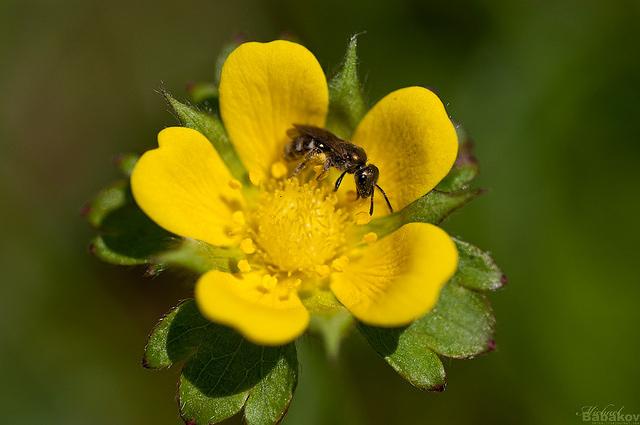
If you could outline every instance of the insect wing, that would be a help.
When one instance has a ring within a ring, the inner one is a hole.
[[[332,133],[324,129],[313,126],[297,124],[294,124],[294,128],[290,129],[287,133],[291,137],[291,132],[295,135],[304,135],[312,138],[316,140],[324,142],[328,144],[343,143],[345,142]]]

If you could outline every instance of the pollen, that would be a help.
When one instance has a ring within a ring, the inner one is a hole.
[[[249,225],[253,232],[253,239],[265,263],[285,273],[301,272],[319,274],[326,272],[326,268],[319,267],[327,264],[343,250],[345,243],[345,230],[348,214],[338,206],[338,199],[328,186],[319,185],[314,181],[310,183],[299,183],[297,179],[294,178],[271,183],[272,188],[263,192],[256,209],[252,212]]]
[[[314,175],[315,179],[317,179],[321,176],[323,175],[323,169],[324,169],[323,165],[317,165],[313,167]],[[327,177],[325,173],[323,177]]]

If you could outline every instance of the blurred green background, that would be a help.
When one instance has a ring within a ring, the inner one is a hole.
[[[472,361],[448,361],[448,389],[442,394],[421,393],[404,382],[356,335],[347,341],[339,362],[327,361],[317,341],[307,337],[303,348],[301,381],[286,424],[423,424],[434,423],[555,424],[580,423],[576,413],[583,405],[614,405],[639,414],[640,280],[637,273],[640,205],[638,185],[640,101],[640,2],[619,0],[503,1],[294,1],[70,1],[3,0],[0,4],[0,174],[1,221],[0,424],[179,424],[174,394],[177,371],[158,373],[144,370],[139,363],[147,333],[161,314],[190,292],[189,278],[175,273],[143,279],[141,270],[106,266],[88,254],[86,247],[92,233],[79,214],[82,204],[117,175],[111,161],[119,152],[142,151],[154,145],[158,129],[177,123],[155,91],[162,84],[183,99],[187,81],[212,80],[217,50],[239,33],[262,42],[292,33],[313,51],[329,74],[337,68],[350,33],[368,31],[360,40],[360,57],[368,97],[373,102],[395,88],[421,84],[438,91],[451,115],[473,135],[483,171],[479,183],[491,191],[452,218],[445,226],[450,232],[491,251],[510,279],[508,287],[491,296],[497,318],[497,351]]]

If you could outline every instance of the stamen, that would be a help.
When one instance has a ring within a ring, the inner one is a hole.
[[[292,289],[285,285],[279,285],[276,291],[277,295],[278,293],[278,298],[283,301],[289,298]]]
[[[249,172],[249,178],[252,184],[259,187],[263,180],[263,173],[259,171],[255,170],[253,170]]]
[[[302,281],[301,279],[288,279],[285,281],[279,283],[276,289],[276,293],[277,293],[280,300],[283,301],[287,300],[290,297],[291,293],[296,292],[300,288]]]
[[[238,261],[237,266],[240,272],[245,273],[247,273],[251,271],[251,266],[247,260],[245,259]]]
[[[371,221],[372,217],[366,212],[360,211],[356,214],[355,218],[357,226],[358,225],[363,225],[367,224]]]
[[[276,287],[278,283],[278,279],[275,277],[268,274],[267,274],[262,277],[261,286],[264,289],[268,291],[272,291]]]
[[[300,272],[318,274],[322,276],[328,275],[327,267],[316,267],[324,265],[338,254],[346,242],[345,229],[348,217],[347,212],[337,206],[337,197],[328,186],[318,184],[315,180],[302,184],[295,178],[278,181],[266,181],[263,185],[262,196],[256,208],[247,215],[247,222],[257,250],[266,266],[271,266],[279,273],[295,274]]]
[[[243,212],[241,211],[237,211],[232,214],[232,221],[237,224],[240,225],[245,225],[246,223],[245,217]]]
[[[246,254],[252,254],[256,252],[256,249],[252,239],[248,238],[246,238],[241,241],[240,245],[240,249]]]
[[[314,175],[314,179],[318,179],[318,178],[323,172],[324,166],[322,165],[316,165],[314,166],[313,167]],[[324,174],[323,179],[326,178],[327,174],[325,172],[325,176]]]
[[[242,186],[241,182],[239,180],[235,179],[230,179],[232,180],[229,180],[228,184],[231,189],[236,190],[240,189]]]
[[[287,175],[288,171],[287,165],[280,161],[273,163],[271,167],[271,174],[275,179],[279,179]]]
[[[368,244],[374,243],[378,238],[378,235],[374,232],[369,232],[363,236],[363,242],[367,243]]]
[[[348,257],[346,256],[341,256],[332,261],[331,266],[335,271],[341,272],[345,270],[350,261]]]
[[[322,265],[317,265],[315,268],[316,274],[317,272],[320,276],[321,277],[327,277],[331,273],[331,269],[328,265],[324,264]]]

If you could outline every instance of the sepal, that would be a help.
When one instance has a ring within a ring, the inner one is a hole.
[[[240,181],[245,183],[249,182],[247,172],[231,142],[228,137],[220,119],[217,115],[208,113],[187,104],[180,102],[167,92],[163,91],[162,93],[168,104],[172,107],[182,124],[186,127],[194,129],[204,135],[212,144],[226,165],[233,176]]]
[[[359,33],[351,37],[347,47],[347,50],[341,67],[334,77],[329,82],[329,97],[330,101],[329,112],[327,120],[327,128],[339,136],[345,138],[350,138],[359,122],[364,117],[367,108],[358,74],[357,40]]]

